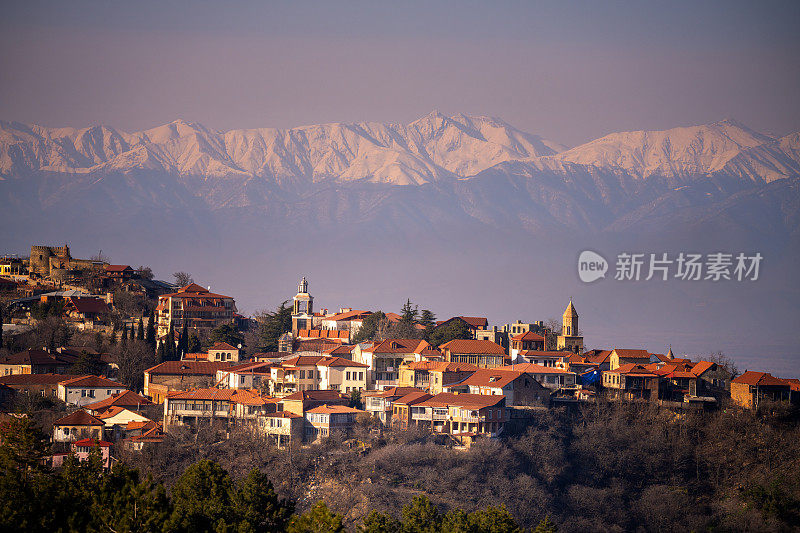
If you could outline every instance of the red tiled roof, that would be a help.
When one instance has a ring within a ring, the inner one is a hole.
[[[505,351],[502,346],[489,340],[461,339],[455,339],[441,345],[440,348],[444,350],[448,350],[452,353],[457,354],[478,354],[505,355]]]
[[[105,265],[104,269],[108,272],[122,272],[126,270],[134,270],[128,265]]]
[[[78,313],[102,314],[110,313],[110,309],[106,303],[106,302],[98,298],[84,297],[71,297],[67,305],[71,305]]]
[[[50,384],[55,385],[76,376],[67,374],[57,374],[48,373],[44,374],[17,374],[4,376],[0,376],[0,384],[11,385],[35,385]]]
[[[522,333],[512,337],[511,341],[545,341],[544,337],[531,331],[527,331],[529,332]]]
[[[484,317],[455,316],[443,321],[438,321],[436,325],[439,326],[446,323],[456,319],[460,319],[465,322],[469,326],[474,329],[479,329],[488,327],[488,319]]]
[[[659,377],[655,373],[650,371],[644,366],[640,364],[634,363],[627,363],[620,366],[614,370],[610,371],[611,372],[633,376],[644,377]]]
[[[588,360],[596,364],[601,364],[609,361],[612,350],[599,350],[598,353],[588,356]]]
[[[701,375],[710,369],[714,370],[717,364],[709,361],[703,361],[701,360],[692,366],[691,371],[694,375],[699,376]]]
[[[358,413],[365,412],[357,409],[339,405],[331,405],[323,404],[323,405],[310,409],[306,412],[320,414],[349,413]]]
[[[199,285],[194,283],[182,288],[177,292],[163,295],[159,298],[190,298],[207,299],[205,298],[214,299],[233,299],[232,297],[219,294],[213,293]]]
[[[426,401],[434,396],[423,391],[416,391],[404,395],[393,402],[394,404],[409,405],[414,405]]]
[[[97,440],[92,438],[87,438],[73,442],[73,446],[90,447],[96,446],[101,447],[110,447],[112,444],[109,442],[101,440]]]
[[[339,345],[322,351],[327,355],[335,356],[340,355],[347,355],[352,353],[352,351],[355,347],[355,345]]]
[[[503,401],[506,397],[502,395],[485,395],[461,393],[463,394],[447,393],[442,392],[417,405],[421,407],[438,407],[457,406],[478,409],[494,406]]]
[[[375,397],[384,398],[401,397],[405,395],[417,392],[423,392],[422,390],[415,387],[389,387],[381,391],[365,391],[361,394],[365,397]]]
[[[340,367],[346,367],[369,368],[369,365],[360,363],[347,359],[340,357],[324,357],[317,362],[317,366]]]
[[[237,350],[237,348],[225,342],[216,342],[215,344],[208,349],[208,351],[212,351],[212,350],[216,351],[221,350],[230,351]]]
[[[302,415],[298,415],[298,414],[287,411],[278,411],[276,412],[266,413],[262,416],[280,418],[291,418],[289,419],[303,418]]]
[[[365,318],[372,313],[371,311],[357,310],[354,310],[346,312],[340,313],[329,316],[324,317],[323,320],[338,321],[343,321],[356,320]]]
[[[217,370],[227,369],[231,366],[230,362],[191,361],[190,361],[166,361],[144,371],[147,373],[152,374],[183,375],[204,375],[215,376]]]
[[[60,384],[66,387],[88,387],[111,388],[116,388],[125,389],[124,385],[118,382],[100,376],[92,375],[84,375],[62,381]]]
[[[74,358],[70,356],[66,357],[58,353],[52,353],[39,349],[30,349],[3,357],[0,361],[0,364],[27,365],[64,364],[73,364]]]
[[[511,383],[523,375],[525,372],[510,370],[502,370],[498,369],[480,369],[476,371],[469,377],[457,385],[463,385],[481,387],[502,388]]]
[[[777,378],[768,373],[764,372],[746,371],[741,375],[732,380],[732,383],[736,383],[745,384],[753,386],[789,386],[789,383],[783,379]]]
[[[559,351],[527,350],[521,350],[518,354],[528,357],[548,357],[569,358],[573,353],[566,351]]]
[[[187,391],[178,391],[167,394],[167,399],[172,400],[207,400],[230,401],[237,392],[237,389],[200,388]]]
[[[105,399],[83,406],[87,409],[94,411],[113,406],[130,407],[138,407],[142,406],[153,405],[153,402],[142,396],[130,390],[127,390],[113,395]]]
[[[292,366],[316,366],[318,362],[324,358],[324,356],[296,356],[282,362],[280,365],[285,367]]]
[[[431,346],[426,341],[418,339],[410,339],[394,338],[392,339],[387,339],[374,345],[371,349],[364,350],[375,354],[382,353],[408,353],[421,354]]]
[[[571,373],[566,370],[558,368],[550,367],[532,363],[517,363],[519,364],[510,365],[497,368],[493,370],[507,370],[523,372],[534,374],[566,374]]]
[[[105,424],[102,420],[94,416],[83,410],[79,410],[57,420],[52,424],[55,426],[104,426]]]
[[[616,348],[612,351],[622,358],[635,359],[650,359],[650,354],[647,350],[639,349],[620,349]]]

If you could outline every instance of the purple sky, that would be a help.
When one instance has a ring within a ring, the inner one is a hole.
[[[286,127],[319,122],[369,120],[407,122],[434,110],[499,116],[523,129],[572,146],[616,130],[665,128],[733,117],[759,130],[780,135],[800,129],[800,67],[800,2],[562,2],[409,2],[239,3],[139,2],[127,4],[107,2],[36,3],[4,1],[0,9],[0,119],[56,126],[103,123],[127,130],[147,128],[181,117],[221,129],[267,126]]]

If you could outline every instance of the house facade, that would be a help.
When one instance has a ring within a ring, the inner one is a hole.
[[[182,288],[177,292],[167,294],[160,296],[156,310],[157,316],[157,335],[161,338],[165,337],[172,327],[175,331],[180,331],[185,323],[187,328],[200,332],[207,332],[223,324],[232,324],[237,310],[234,299],[228,296],[214,293],[196,284],[193,283]]]

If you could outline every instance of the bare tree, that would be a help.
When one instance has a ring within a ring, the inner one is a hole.
[[[725,355],[722,351],[718,350],[718,351],[712,353],[705,358],[709,361],[715,363],[726,370],[731,373],[732,379],[740,374],[739,370],[735,362],[729,357]]]
[[[183,287],[188,285],[194,282],[194,281],[189,273],[182,271],[178,271],[173,274],[175,281],[178,286]]]

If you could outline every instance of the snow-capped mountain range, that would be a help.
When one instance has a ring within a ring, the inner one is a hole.
[[[762,208],[766,197],[774,197],[782,231],[797,234],[796,202],[800,169],[800,132],[777,138],[759,133],[733,120],[667,130],[613,133],[573,148],[521,131],[498,118],[432,113],[406,125],[386,123],[336,123],[284,129],[270,128],[216,131],[199,124],[180,120],[133,134],[102,125],[89,128],[51,128],[0,121],[0,206],[22,210],[55,208],[67,202],[110,212],[152,208],[255,209],[269,219],[292,218],[301,207],[313,222],[374,220],[414,211],[419,226],[466,219],[491,226],[516,225],[534,233],[560,227],[585,231],[611,231],[662,226],[672,219],[686,223],[706,221],[755,201]]]

